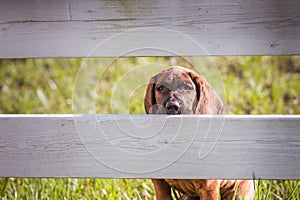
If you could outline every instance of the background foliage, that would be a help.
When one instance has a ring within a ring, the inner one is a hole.
[[[216,64],[212,67],[222,81],[223,93],[223,99],[226,103],[226,114],[300,114],[300,108],[300,56],[288,56],[274,57],[264,56],[262,57],[213,57],[211,62]],[[24,113],[28,114],[39,113],[45,114],[50,113],[56,114],[61,113],[73,113],[72,106],[72,96],[77,73],[82,63],[87,62],[83,59],[20,59],[16,60],[0,60],[0,114],[17,113]],[[146,179],[43,179],[21,178],[1,178],[0,183],[0,199],[154,199],[154,190],[150,180]],[[95,96],[95,112],[100,113],[124,113],[139,114],[144,113],[143,100],[146,84],[141,85],[131,94],[131,98],[126,102],[126,106],[117,103],[112,106],[113,92],[114,87],[125,74],[138,67],[155,63],[159,63],[166,66],[177,65],[193,68],[191,64],[184,59],[175,57],[140,57],[138,58],[120,58],[112,62],[106,70],[104,70],[108,61],[104,59],[90,60],[92,64],[99,65],[99,71],[95,74],[97,85],[94,91],[87,91],[86,95]],[[259,182],[256,199],[300,199],[299,181],[287,180],[265,180]],[[142,78],[145,83],[149,80],[141,75],[137,75],[123,86],[130,88],[132,84]],[[218,84],[212,78],[208,78],[213,85]],[[103,71],[100,82],[97,77]],[[131,91],[124,91],[125,94]]]

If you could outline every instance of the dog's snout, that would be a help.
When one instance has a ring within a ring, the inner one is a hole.
[[[181,114],[180,107],[180,101],[178,95],[175,91],[170,91],[169,95],[165,104],[164,105],[167,114]]]
[[[180,106],[178,102],[176,101],[171,101],[166,104],[166,109],[168,114],[180,114]]]

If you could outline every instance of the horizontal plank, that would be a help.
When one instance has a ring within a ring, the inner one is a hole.
[[[299,36],[300,30],[300,2],[289,0],[243,1],[239,2],[232,0],[224,2],[219,0],[207,1],[177,1],[171,3],[167,0],[159,1],[125,1],[121,3],[117,1],[97,1],[93,0],[81,1],[77,0],[47,1],[33,1],[5,0],[0,2],[0,58],[54,57],[118,56],[172,56],[176,55],[185,56],[216,55],[275,55],[300,54],[300,40]]]
[[[229,178],[250,179],[254,178],[269,179],[300,179],[300,115],[285,116],[269,115],[234,116],[229,115],[219,116],[200,115],[178,116],[154,115],[0,115],[0,177],[98,177],[121,178]]]

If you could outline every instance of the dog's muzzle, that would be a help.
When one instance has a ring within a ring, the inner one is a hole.
[[[165,107],[167,114],[179,114],[181,113],[180,108],[180,106],[178,102],[176,101],[171,101],[167,102]]]

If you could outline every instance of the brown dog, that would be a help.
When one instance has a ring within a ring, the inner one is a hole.
[[[178,66],[174,66],[163,71],[151,78],[147,88],[144,102],[145,108],[147,114],[221,114],[223,110],[223,104],[221,99],[212,87],[208,83],[205,78],[192,71]],[[217,200],[219,193],[222,200],[231,200],[236,190],[237,190],[236,197],[237,200],[252,200],[255,194],[253,181],[249,180],[203,180],[169,179],[152,179],[155,187],[157,200],[167,200],[172,199],[171,194],[171,187],[177,189],[185,197],[191,199],[212,200]]]

